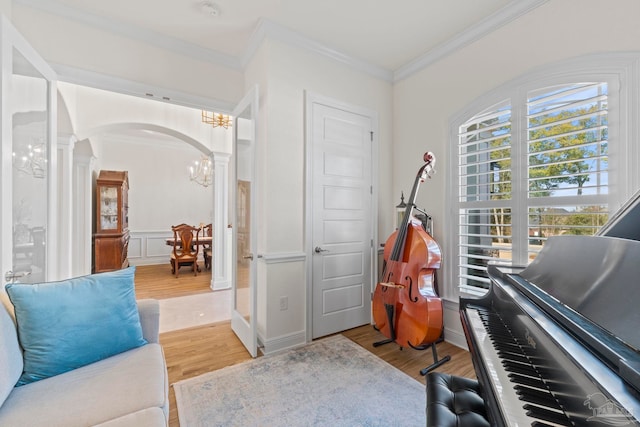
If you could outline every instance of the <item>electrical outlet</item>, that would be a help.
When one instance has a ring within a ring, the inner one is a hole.
[[[280,310],[283,311],[288,309],[288,297],[286,296],[282,296],[280,299]]]

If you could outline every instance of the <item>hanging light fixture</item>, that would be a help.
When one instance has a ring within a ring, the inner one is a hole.
[[[220,113],[210,112],[202,110],[202,122],[211,125],[215,128],[216,127],[221,127],[227,129],[232,126],[232,120],[230,116],[221,114]]]
[[[46,165],[47,161],[46,156],[46,149],[45,144],[42,143],[38,144],[29,144],[26,151],[20,152],[12,152],[12,156],[14,167],[20,172],[38,178],[44,178],[46,173]]]
[[[206,156],[203,155],[201,159],[194,161],[193,165],[189,167],[190,180],[195,182],[205,187],[207,187],[213,183],[213,169],[211,160]]]

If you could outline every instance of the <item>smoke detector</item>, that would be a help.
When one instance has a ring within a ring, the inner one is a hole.
[[[216,17],[220,15],[220,10],[219,6],[215,3],[209,1],[205,1],[201,3],[201,8],[202,12],[210,16],[215,17]]]

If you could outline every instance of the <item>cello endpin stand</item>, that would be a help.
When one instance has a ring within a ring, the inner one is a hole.
[[[387,339],[379,341],[373,343],[373,347],[377,347],[393,342],[393,340],[391,339]]]

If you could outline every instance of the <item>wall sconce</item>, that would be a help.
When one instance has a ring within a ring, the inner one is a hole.
[[[402,222],[405,212],[407,205],[404,201],[404,195],[402,191],[401,193],[401,202],[396,207],[396,228],[398,229],[402,223]]]

